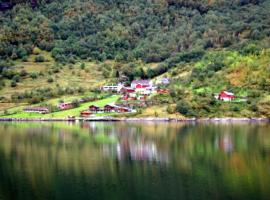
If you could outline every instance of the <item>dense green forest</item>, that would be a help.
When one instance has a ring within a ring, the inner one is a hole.
[[[0,42],[0,58],[5,59],[9,58],[13,59],[26,57],[31,53],[34,46],[51,52],[57,61],[64,62],[68,60],[77,58],[98,60],[113,59],[131,61],[135,59],[141,59],[147,62],[158,62],[163,61],[180,52],[204,50],[211,48],[229,47],[238,49],[250,41],[259,41],[270,36],[269,18],[270,0],[205,0],[201,1],[177,0],[95,0],[91,1],[81,0],[56,0],[54,1],[38,1],[38,7],[33,9],[29,4],[16,4],[12,10],[0,13],[0,31],[1,35]]]
[[[270,0],[91,0],[44,0],[34,1],[12,0],[14,1],[0,0],[0,5],[7,2],[11,3],[11,8],[0,11],[0,81],[0,89],[6,86],[4,79],[12,80],[11,87],[16,87],[16,83],[23,77],[29,76],[33,79],[42,74],[27,74],[27,68],[19,73],[14,70],[19,63],[28,61],[32,54],[36,54],[35,62],[40,63],[46,61],[46,57],[39,55],[40,51],[49,53],[53,60],[57,63],[52,71],[61,71],[61,69],[79,62],[95,62],[102,63],[111,59],[119,64],[112,66],[105,64],[101,66],[105,78],[112,78],[124,73],[131,80],[137,77],[146,78],[154,78],[160,75],[169,76],[173,78],[170,97],[165,100],[160,99],[156,101],[168,104],[178,104],[176,108],[167,108],[172,112],[179,111],[188,116],[206,116],[210,114],[215,115],[220,109],[220,115],[229,110],[229,115],[236,113],[247,116],[262,115],[269,115],[270,69],[270,19],[269,15],[270,5]],[[249,96],[249,101],[245,104],[236,104],[226,105],[214,103],[212,94],[224,89],[230,90],[241,96]],[[141,67],[138,63],[150,64],[157,63],[154,68]],[[48,78],[48,83],[54,82],[51,71]],[[22,94],[16,94],[14,98],[23,99]],[[119,72],[115,74],[116,68]]]

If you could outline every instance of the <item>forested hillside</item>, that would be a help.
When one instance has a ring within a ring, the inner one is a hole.
[[[247,109],[248,115],[259,114],[265,115],[269,112],[257,113],[259,102],[268,103],[270,84],[270,57],[269,53],[270,43],[270,0],[64,0],[16,1],[0,0],[0,6],[10,2],[10,8],[3,8],[0,12],[0,71],[1,75],[0,88],[4,88],[10,85],[16,87],[16,83],[20,78],[16,67],[22,63],[32,61],[38,63],[53,61],[54,68],[62,68],[80,62],[97,62],[114,61],[114,65],[100,64],[102,72],[105,78],[113,78],[120,73],[128,76],[131,80],[137,77],[146,78],[154,78],[161,75],[173,77],[171,100],[164,103],[173,104],[184,101],[185,109],[192,110],[189,115],[194,115],[199,112],[203,115],[216,112],[223,105],[216,105],[206,109],[201,107],[198,98],[202,93],[212,94],[223,89],[231,90],[252,96],[249,104],[231,108],[232,113]],[[187,95],[182,95],[176,91],[181,91]],[[238,75],[245,77],[237,80]],[[147,67],[149,63],[156,67]],[[187,102],[193,102],[191,106]]]
[[[101,60],[110,59],[126,60],[141,59],[147,62],[160,62],[179,52],[184,52],[190,50],[206,50],[210,48],[218,48],[222,47],[239,48],[251,41],[262,40],[270,35],[269,19],[270,1],[266,0],[193,0],[107,0],[56,0],[52,1],[40,1],[37,8],[32,9],[31,5],[16,4],[14,8],[1,14],[0,22],[1,26],[0,32],[1,34],[0,55],[2,59],[9,58],[13,59],[27,57],[32,51],[34,45],[44,50],[51,51],[56,60],[62,62],[74,58]]]

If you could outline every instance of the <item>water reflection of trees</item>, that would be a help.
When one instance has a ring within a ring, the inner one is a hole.
[[[0,125],[0,137],[3,142],[0,143],[1,175],[1,180],[5,180],[0,186],[3,191],[11,190],[5,183],[9,181],[11,186],[16,185],[18,180],[30,183],[33,188],[42,188],[50,190],[58,173],[64,176],[85,177],[95,177],[101,174],[111,177],[116,177],[125,172],[120,170],[125,166],[129,166],[131,171],[127,176],[132,176],[133,170],[137,171],[149,166],[155,173],[160,174],[159,168],[153,168],[153,162],[175,172],[191,176],[205,183],[206,187],[213,188],[223,187],[231,193],[236,193],[243,196],[246,191],[242,188],[248,188],[251,193],[256,189],[267,195],[270,184],[269,168],[270,160],[270,144],[269,125],[248,124],[218,124],[212,125],[202,124],[198,125],[175,123],[90,123],[67,125],[62,123],[50,124],[22,124]],[[96,135],[101,133],[118,138],[116,143],[98,143],[94,140]]]

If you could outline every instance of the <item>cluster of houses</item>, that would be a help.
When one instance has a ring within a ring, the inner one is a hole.
[[[157,94],[155,93],[164,94],[170,93],[168,89],[160,89],[157,87],[161,85],[165,86],[169,84],[170,80],[167,78],[162,78],[155,82],[155,84],[150,80],[142,80],[144,79],[138,80],[133,80],[130,85],[131,86],[125,86],[124,84],[120,83],[116,85],[106,85],[101,88],[103,91],[107,91],[116,92],[123,95],[121,99],[124,101],[134,100],[145,101],[149,95],[153,94]]]
[[[168,94],[169,90],[164,87],[159,87],[160,85],[167,86],[171,81],[167,78],[162,78],[155,82],[155,84],[150,80],[135,80],[131,82],[130,86],[126,86],[120,83],[117,85],[107,85],[100,88],[104,91],[111,91],[116,92],[122,95],[121,100],[126,101],[135,100],[144,101],[152,94]],[[100,113],[108,113],[112,112],[121,113],[131,113],[137,111],[127,106],[118,105],[112,104],[108,104],[103,107],[99,107],[94,105],[89,106],[88,110],[81,111],[80,114],[83,117],[87,117],[93,114]],[[226,91],[222,91],[214,96],[216,100],[228,102],[233,101],[237,98],[234,93]],[[44,107],[27,107],[23,109],[24,112],[46,114],[50,112],[48,108]],[[71,102],[65,102],[58,105],[58,110],[65,110],[74,108],[74,104]],[[242,98],[241,100],[246,100],[246,98]]]
[[[108,104],[103,107],[101,107],[93,105],[89,106],[89,109],[87,110],[81,111],[80,115],[82,116],[80,117],[87,117],[93,114],[102,113],[109,113],[113,112],[120,113],[132,113],[137,111],[128,107],[123,106],[114,104]]]

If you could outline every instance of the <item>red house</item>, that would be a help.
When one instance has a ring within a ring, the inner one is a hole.
[[[158,89],[157,92],[159,94],[169,94],[170,91],[167,89]]]
[[[134,93],[135,91],[136,90],[130,87],[123,87],[120,91],[120,92],[125,94],[130,93]]]
[[[91,115],[92,113],[90,111],[86,110],[85,111],[81,111],[80,116],[83,117],[87,117]]]
[[[230,92],[224,91],[223,91],[219,93],[218,98],[219,100],[226,101],[231,101],[235,99],[237,97],[234,95],[235,94]]]
[[[131,87],[132,88],[136,88],[138,89],[143,88],[152,87],[152,82],[149,80],[134,80],[133,82],[132,80]]]

